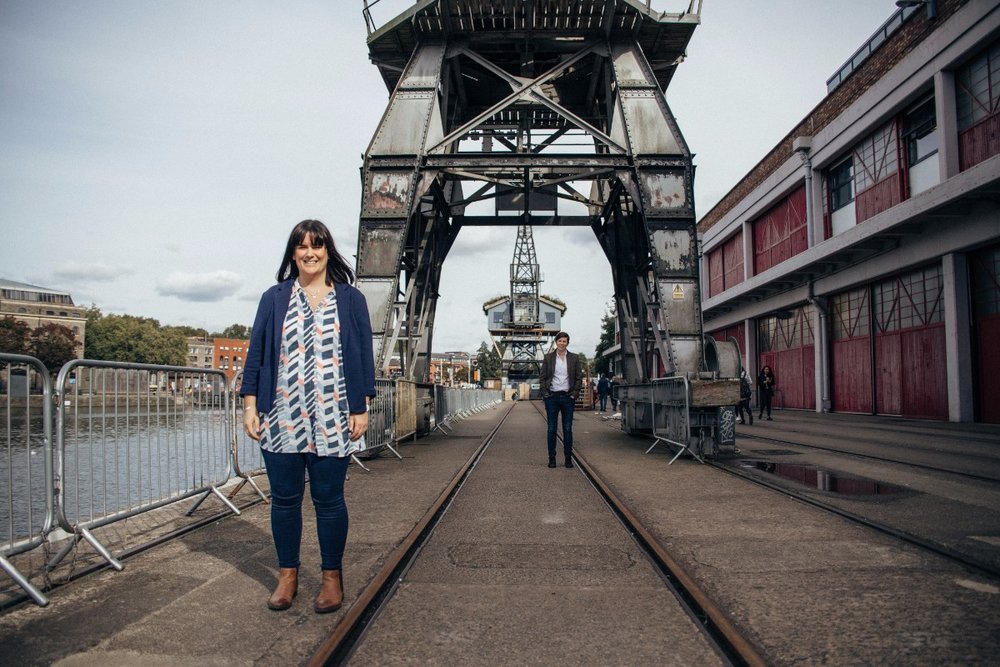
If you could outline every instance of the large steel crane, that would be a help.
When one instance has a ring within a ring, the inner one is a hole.
[[[700,0],[678,13],[658,12],[643,0],[422,0],[378,28],[365,5],[370,55],[392,95],[365,156],[358,254],[358,285],[369,300],[379,374],[386,374],[391,356],[398,354],[405,378],[426,380],[442,264],[463,225],[585,225],[591,228],[611,264],[622,353],[626,431],[647,432],[695,454],[708,453],[733,438],[739,356],[731,344],[717,344],[703,335],[691,154],[663,95],[700,20]],[[523,215],[480,214],[475,210],[480,202],[521,197]]]

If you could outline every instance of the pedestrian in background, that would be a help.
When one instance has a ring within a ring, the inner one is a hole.
[[[766,364],[761,370],[758,376],[758,386],[760,405],[758,419],[762,418],[766,408],[768,422],[772,420],[771,415],[771,407],[774,391],[776,387],[776,378],[770,366]]]
[[[348,531],[348,513],[344,498],[344,483],[351,454],[362,449],[368,424],[367,403],[375,394],[371,327],[366,302],[361,292],[352,286],[354,272],[337,250],[328,228],[320,221],[306,220],[293,227],[277,275],[278,283],[262,294],[254,321],[240,394],[244,397],[243,425],[248,436],[260,442],[271,491],[271,528],[279,565],[278,584],[266,604],[274,611],[288,610],[297,594],[305,475],[308,471],[310,492],[315,510],[322,571],[320,591],[314,602],[315,613],[329,613],[341,607],[343,600],[342,559]]]
[[[606,411],[608,397],[610,392],[611,383],[606,374],[603,373],[597,385],[597,391],[599,399],[599,409],[602,413]]]
[[[752,386],[747,371],[742,368],[740,376],[740,401],[737,406],[737,418],[740,423],[747,423],[749,426],[753,424],[752,408],[750,404],[752,396]]]
[[[583,378],[582,367],[576,354],[568,352],[569,334],[561,330],[555,337],[555,349],[547,354],[543,359],[540,375],[540,390],[545,404],[548,424],[547,432],[548,468],[556,468],[556,438],[557,422],[561,414],[565,467],[572,468],[572,425],[575,403],[582,387]]]

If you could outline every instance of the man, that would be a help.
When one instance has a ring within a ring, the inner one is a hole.
[[[555,350],[546,354],[543,360],[540,376],[540,391],[545,403],[548,422],[547,439],[549,468],[556,468],[556,430],[558,417],[562,415],[563,446],[566,468],[572,468],[572,422],[575,403],[582,386],[582,367],[576,354],[567,351],[570,338],[567,332],[560,331],[555,337]]]
[[[610,392],[611,386],[610,382],[606,374],[603,373],[597,385],[597,391],[599,399],[599,409],[602,413],[606,411],[608,397]]]

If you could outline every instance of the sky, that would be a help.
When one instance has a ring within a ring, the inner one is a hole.
[[[119,0],[0,0],[0,278],[69,292],[76,304],[219,332],[232,323],[251,325],[260,294],[273,282],[290,229],[303,218],[326,221],[341,252],[353,263],[357,247],[361,160],[390,96],[368,55],[361,0]],[[893,0],[767,0],[703,0],[701,22],[665,96],[694,155],[696,214],[706,213],[825,96],[825,82],[896,9]],[[517,227],[463,228],[443,267],[433,345],[434,351],[474,351],[489,338],[482,303],[507,292]],[[592,356],[600,335],[600,322],[613,298],[610,268],[589,228],[535,228],[534,237],[543,279],[541,291],[568,304],[562,327],[572,335],[571,349]],[[371,10],[378,26],[412,4],[405,0],[383,0]],[[653,0],[656,11],[684,12],[689,0]]]

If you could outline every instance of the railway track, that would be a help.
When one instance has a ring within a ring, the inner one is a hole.
[[[475,474],[481,460],[504,428],[510,414],[517,404],[512,404],[471,456],[361,594],[309,662],[310,666],[347,664],[364,644],[370,629],[391,603],[404,578],[420,557],[422,551],[471,477]],[[686,614],[703,633],[706,641],[723,664],[748,665],[762,665],[767,664],[752,643],[745,638],[729,620],[725,612],[718,607],[667,551],[639,521],[579,453],[574,456],[579,473],[585,477],[629,535]]]
[[[955,469],[936,466],[855,451],[851,451],[793,440],[743,433],[739,434],[740,439],[746,439],[764,442],[770,442],[787,446],[792,446],[833,453],[861,459],[903,465],[918,469],[948,474],[974,480],[995,483],[1000,483],[1000,478],[993,476],[983,475]]]
[[[706,464],[722,471],[758,485],[762,486],[807,504],[892,537],[993,577],[1000,578],[1000,568],[942,544],[938,543],[849,511],[799,491],[787,485],[775,483],[743,471],[723,462],[708,460]]]
[[[717,460],[707,460],[706,464],[727,473],[858,524],[992,577],[1000,578],[1000,568],[992,562],[988,562],[940,543],[855,513],[816,497],[805,491],[796,489],[793,482],[775,482],[732,465],[735,461],[761,458],[753,455],[739,454],[735,459]],[[740,432],[739,438],[829,452],[862,459],[909,466],[926,471],[958,476],[963,478],[992,483],[1000,483],[1000,479],[993,477],[880,456],[849,451],[793,440],[760,435],[747,434]]]

